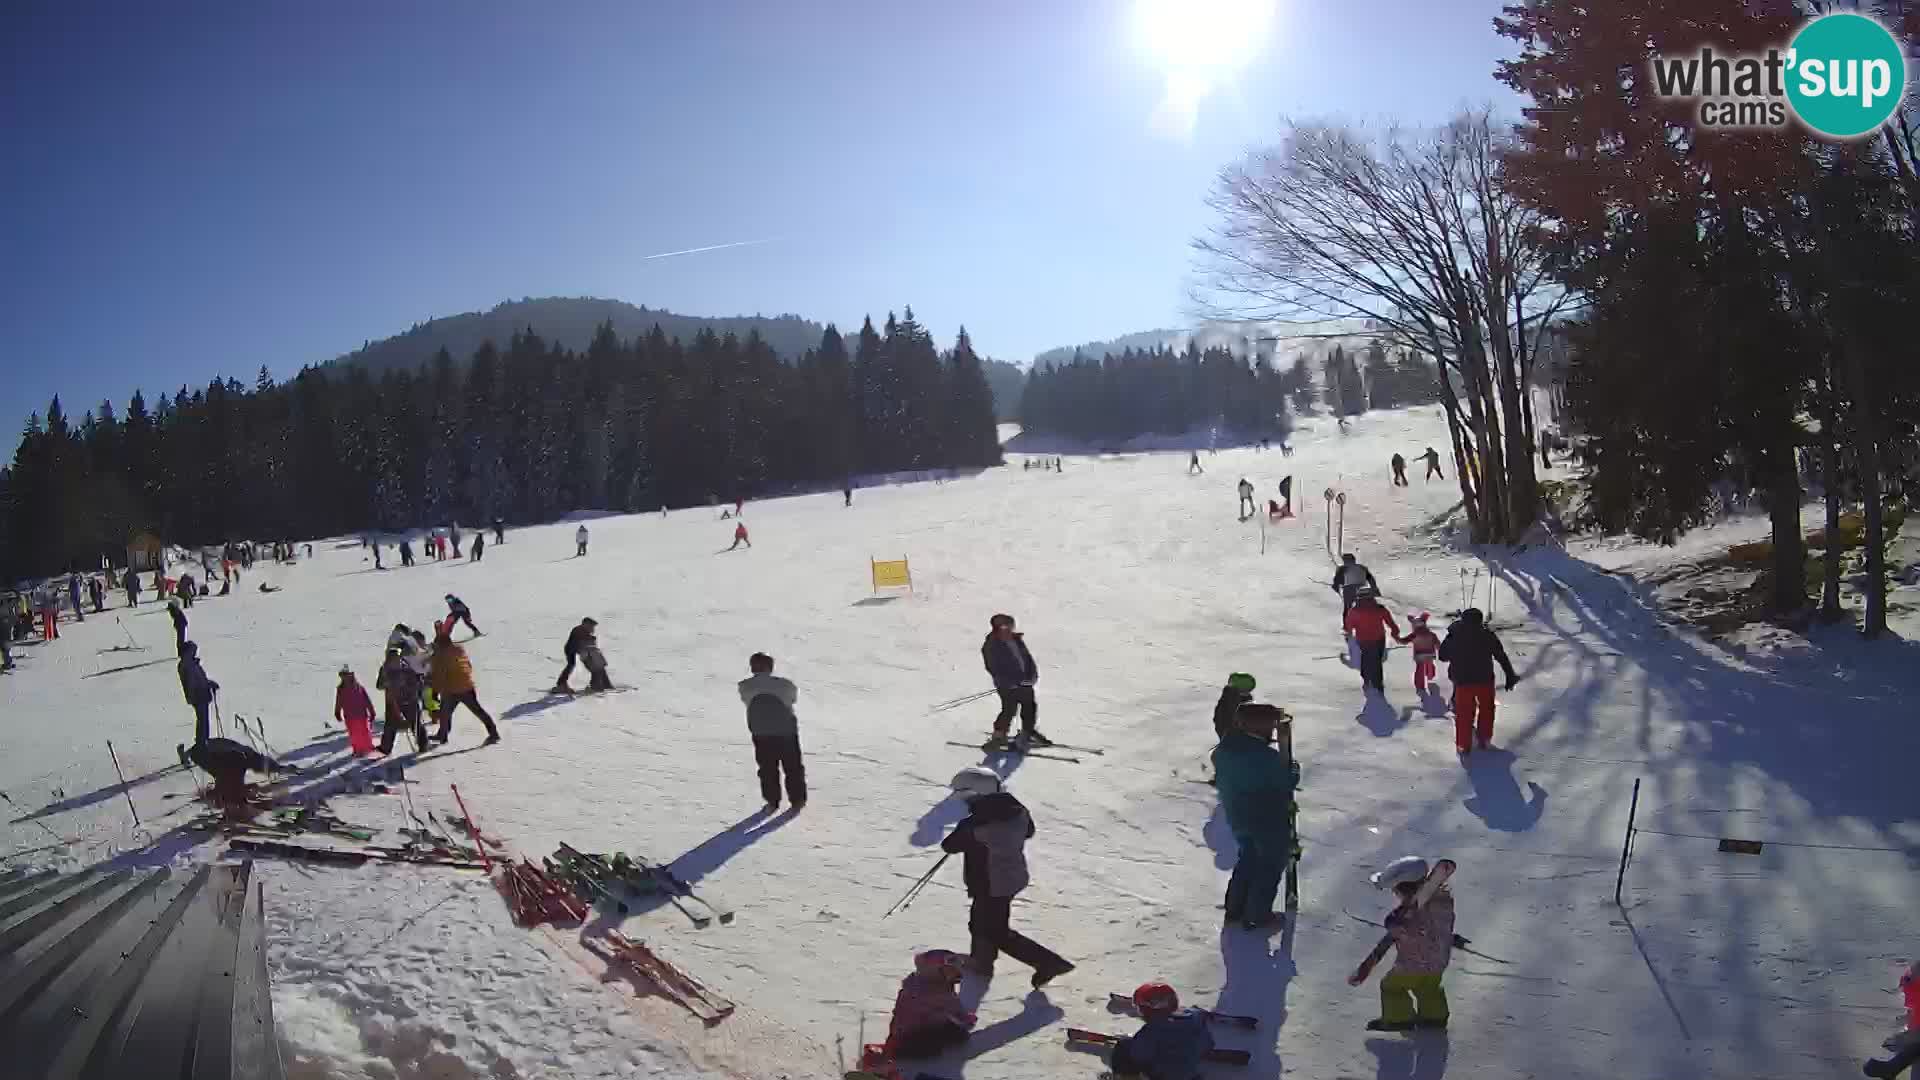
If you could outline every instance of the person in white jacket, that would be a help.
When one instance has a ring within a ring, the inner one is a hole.
[[[755,653],[750,659],[751,676],[738,683],[739,695],[747,707],[747,716],[766,813],[774,812],[780,804],[782,773],[784,777],[786,795],[794,812],[804,808],[808,796],[794,708],[797,698],[797,687],[789,680],[773,675],[774,660],[765,653]]]
[[[587,554],[589,535],[588,528],[583,524],[577,528],[575,535],[576,545],[576,557],[582,557]]]

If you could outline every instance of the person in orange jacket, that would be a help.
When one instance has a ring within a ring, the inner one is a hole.
[[[500,736],[491,716],[478,701],[471,664],[465,649],[450,638],[450,625],[438,624],[429,665],[429,683],[440,700],[440,709],[436,717],[439,727],[432,737],[433,742],[443,744],[449,740],[452,714],[457,706],[464,704],[479,718],[488,734],[482,745],[491,745],[500,742]]]
[[[374,715],[374,708],[367,690],[358,683],[350,667],[343,665],[339,672],[339,682],[336,689],[334,716],[347,730],[351,752],[356,756],[363,756],[372,752],[374,747],[371,725]]]
[[[1368,584],[1359,588],[1353,605],[1346,614],[1344,624],[1346,631],[1358,645],[1360,669],[1365,687],[1384,692],[1383,664],[1389,630],[1397,638],[1401,632],[1389,611],[1379,603],[1376,589]]]
[[[1441,639],[1428,627],[1429,613],[1423,612],[1409,616],[1410,629],[1406,636],[1396,635],[1395,640],[1401,644],[1411,644],[1413,651],[1413,684],[1416,692],[1424,695],[1429,682],[1436,679],[1436,662]]]

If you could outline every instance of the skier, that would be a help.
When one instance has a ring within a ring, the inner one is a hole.
[[[446,534],[436,529],[433,535],[436,556],[437,560],[445,561],[448,557],[448,547]]]
[[[471,561],[476,562],[481,561],[485,546],[485,533],[477,530],[474,535],[471,550]]]
[[[1429,445],[1419,459],[1424,461],[1427,467],[1425,479],[1429,481],[1437,476],[1444,480],[1445,478],[1440,468],[1440,454]]]
[[[589,683],[588,692],[599,692],[612,689],[613,685],[608,675],[606,660],[597,643],[597,633],[590,628],[579,643],[577,653],[579,661],[589,672]]]
[[[133,608],[138,606],[141,587],[137,574],[130,566],[124,576],[123,582],[128,599],[128,607]]]
[[[1245,520],[1257,512],[1258,507],[1253,498],[1254,488],[1251,482],[1242,477],[1237,486],[1240,501],[1237,507],[1241,520]]]
[[[184,657],[187,642],[188,619],[184,613],[182,601],[179,597],[171,597],[167,603],[167,610],[176,635],[176,657]]]
[[[42,624],[43,641],[49,642],[58,639],[58,593],[56,587],[50,583],[43,586],[38,592],[38,601]]]
[[[1189,475],[1204,474],[1204,469],[1202,468],[1198,457],[1197,450],[1190,452]]]
[[[1214,709],[1213,722],[1217,741],[1223,739],[1237,727],[1236,714],[1238,707],[1252,700],[1252,694],[1256,686],[1256,679],[1250,674],[1236,671],[1229,676]]]
[[[847,507],[851,507],[853,489],[850,483],[843,486],[843,506]]]
[[[956,991],[964,973],[964,956],[948,949],[931,949],[914,957],[914,972],[902,981],[890,1020],[884,1063],[862,1062],[865,1069],[897,1060],[933,1057],[965,1043],[978,1018],[967,1009]]]
[[[1429,683],[1436,681],[1435,664],[1441,639],[1427,626],[1431,615],[1426,612],[1409,615],[1409,630],[1406,636],[1395,635],[1396,643],[1412,645],[1413,654],[1413,684],[1416,692],[1424,696]]]
[[[791,681],[773,674],[774,660],[766,654],[757,652],[750,657],[750,677],[738,682],[738,692],[747,709],[747,718],[766,813],[772,813],[779,808],[783,770],[787,797],[794,812],[805,807],[808,795],[794,706],[797,700],[797,689]]]
[[[1920,1060],[1920,961],[1916,961],[1899,977],[1898,984],[1903,996],[1908,1016],[1907,1027],[1885,1040],[1882,1045],[1891,1053],[1887,1059],[1869,1060],[1862,1068],[1866,1076],[1893,1080],[1909,1067]]]
[[[397,733],[406,731],[417,747],[424,748],[426,743],[421,714],[423,679],[405,650],[413,644],[408,637],[406,647],[390,644],[376,681],[376,688],[383,692],[383,727],[379,750],[382,755],[390,755],[393,751]]]
[[[597,623],[594,619],[588,617],[583,619],[570,632],[563,646],[565,665],[551,692],[559,694],[570,694],[574,692],[567,681],[579,659],[579,653],[583,643],[594,639]]]
[[[81,600],[81,586],[80,577],[77,572],[70,574],[67,584],[70,602],[76,616],[76,621],[84,621],[84,612]]]
[[[1283,507],[1282,516],[1287,517],[1294,516],[1291,507],[1291,490],[1293,479],[1293,475],[1286,475],[1279,483],[1278,488]]]
[[[88,587],[91,601],[97,615],[104,612],[104,600],[106,587],[102,579],[97,575],[88,580]]]
[[[968,926],[972,942],[967,972],[990,979],[1000,952],[1035,969],[1030,982],[1036,990],[1075,967],[1056,954],[1009,927],[1012,899],[1030,883],[1024,845],[1036,832],[1030,814],[1013,795],[1003,790],[999,775],[984,766],[970,766],[957,773],[949,786],[967,802],[968,813],[941,842],[944,852],[963,854],[963,874],[971,905]]]
[[[1190,1080],[1197,1075],[1204,1056],[1214,1045],[1205,1012],[1194,1009],[1181,1009],[1176,991],[1168,984],[1155,982],[1141,985],[1135,991],[1131,1000],[1145,1022],[1133,1037],[1119,1039],[1112,1048],[1110,1062],[1116,1080]]]
[[[435,640],[430,661],[430,684],[439,697],[438,726],[432,737],[432,742],[443,745],[449,740],[453,711],[463,703],[479,718],[488,734],[482,745],[494,745],[502,740],[492,717],[478,701],[470,659],[462,646],[453,642],[449,635],[450,627],[442,625]]]
[[[1389,629],[1397,639],[1401,632],[1389,611],[1378,602],[1376,590],[1368,584],[1357,591],[1355,603],[1344,616],[1345,632],[1357,643],[1359,650],[1359,665],[1364,687],[1384,692],[1383,667]]]
[[[461,533],[457,523],[450,527],[450,535],[451,557],[457,559],[463,557],[460,549]]]
[[[464,602],[453,594],[447,594],[444,598],[449,611],[449,616],[445,622],[445,629],[449,634],[456,624],[464,622],[475,637],[484,636],[473,623],[470,610]]]
[[[403,539],[398,546],[399,553],[401,558],[403,567],[413,567],[415,563],[409,539]]]
[[[492,524],[495,535],[495,544],[504,543],[504,520],[497,516],[493,519]]]
[[[1369,1031],[1402,1031],[1414,1029],[1446,1029],[1449,1017],[1448,1003],[1441,980],[1453,950],[1455,915],[1453,897],[1444,883],[1434,888],[1424,904],[1415,903],[1426,884],[1429,869],[1425,859],[1409,856],[1397,860],[1372,878],[1376,887],[1391,887],[1399,903],[1384,920],[1396,954],[1394,966],[1380,983],[1381,1016],[1365,1025]],[[1364,964],[1347,978],[1349,985],[1359,986],[1370,973],[1370,964]]]
[[[736,524],[733,536],[733,543],[726,551],[735,550],[743,544],[748,548],[752,547],[744,521]]]
[[[1345,552],[1341,557],[1342,563],[1336,571],[1332,585],[1333,590],[1341,596],[1343,601],[1343,613],[1352,607],[1360,588],[1366,586],[1379,590],[1374,577],[1365,565],[1358,563],[1355,554]]]
[[[384,570],[385,568],[381,559],[380,546],[377,542],[371,544],[371,546],[375,570]]]
[[[176,599],[190,609],[198,595],[200,591],[196,581],[190,574],[182,574],[177,581],[175,589],[175,596],[169,600],[170,605]]]
[[[350,665],[341,665],[334,703],[334,716],[347,730],[352,755],[365,756],[375,749],[370,726],[374,716],[373,704],[365,688],[358,683]]]
[[[177,672],[185,699],[195,712],[195,747],[205,744],[210,736],[208,713],[219,688],[218,684],[208,677],[198,657],[198,645],[190,640],[181,644]]]
[[[1402,454],[1396,452],[1391,456],[1390,463],[1393,474],[1392,486],[1408,486],[1409,482],[1405,474],[1406,460]]]
[[[576,557],[583,557],[587,554],[589,538],[589,530],[585,524],[581,524],[576,530],[575,536],[576,546]]]
[[[1037,666],[1022,634],[1015,633],[1015,619],[1001,612],[990,617],[990,634],[985,638],[981,651],[985,667],[992,678],[1001,706],[994,723],[992,736],[985,745],[985,749],[1012,749],[1027,745],[1051,746],[1052,741],[1037,730],[1037,703],[1034,690],[1039,676]],[[1018,745],[1009,739],[1009,731],[1016,709],[1020,714],[1022,729]]]
[[[1269,704],[1247,702],[1235,711],[1235,729],[1226,734],[1212,753],[1215,780],[1223,812],[1238,844],[1238,856],[1226,890],[1224,924],[1254,930],[1275,928],[1283,921],[1272,908],[1294,846],[1291,805],[1298,779],[1297,767],[1271,746],[1277,724],[1286,718],[1283,711]]]
[[[1453,685],[1457,751],[1464,756],[1474,748],[1488,749],[1492,738],[1495,708],[1494,662],[1498,662],[1506,677],[1506,689],[1512,691],[1519,680],[1497,635],[1484,625],[1484,614],[1478,608],[1468,608],[1461,612],[1459,619],[1449,626],[1447,636],[1438,648],[1438,659],[1449,663],[1449,678]]]

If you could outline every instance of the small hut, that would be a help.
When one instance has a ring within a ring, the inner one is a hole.
[[[164,569],[164,546],[161,540],[152,534],[143,532],[134,536],[127,545],[127,566],[136,572]]]

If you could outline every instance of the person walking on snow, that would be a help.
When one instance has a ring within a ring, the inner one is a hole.
[[[576,557],[583,557],[587,555],[589,538],[589,531],[586,525],[582,524],[576,530],[575,536],[576,546]]]
[[[340,669],[334,704],[334,717],[347,731],[351,753],[356,756],[365,756],[374,750],[371,724],[374,717],[373,704],[365,688],[358,683],[352,669],[345,664]]]
[[[504,520],[500,517],[496,516],[493,520],[492,525],[495,535],[495,544],[504,543]]]
[[[81,600],[81,584],[80,577],[76,571],[70,575],[68,581],[68,590],[70,601],[76,617],[76,621],[84,621],[84,612]]]
[[[482,745],[494,745],[501,739],[492,717],[478,701],[470,660],[464,648],[451,640],[448,626],[442,625],[435,640],[429,667],[429,681],[439,697],[438,727],[431,740],[443,745],[449,740],[452,716],[455,709],[463,704],[480,719],[488,734]]]
[[[1467,608],[1450,627],[1438,650],[1438,658],[1449,664],[1449,678],[1453,685],[1457,751],[1464,756],[1474,748],[1489,749],[1492,740],[1495,708],[1494,663],[1498,663],[1506,678],[1506,689],[1512,691],[1519,680],[1497,635],[1485,625],[1483,612],[1476,608]]]
[[[1353,553],[1344,553],[1341,557],[1342,563],[1336,571],[1332,585],[1333,590],[1341,596],[1343,601],[1343,614],[1352,607],[1361,587],[1370,587],[1378,591],[1377,583],[1370,571],[1364,564],[1360,564]]]
[[[1202,468],[1198,457],[1197,450],[1190,452],[1189,475],[1204,474],[1204,469]]]
[[[940,843],[945,852],[963,855],[963,874],[971,905],[968,926],[972,942],[967,971],[982,978],[991,978],[1000,952],[1034,969],[1030,984],[1037,990],[1075,967],[1055,953],[1010,928],[1011,902],[1030,882],[1023,846],[1035,833],[1035,825],[1025,806],[1003,788],[999,775],[984,766],[971,766],[958,772],[949,786],[967,802],[968,813]]]
[[[459,527],[455,524],[450,527],[450,533],[451,557],[456,559],[463,558],[462,554],[460,550],[461,534]]]
[[[1389,630],[1397,639],[1401,632],[1388,610],[1378,602],[1376,590],[1370,585],[1358,589],[1355,602],[1344,617],[1345,631],[1358,644],[1360,673],[1365,687],[1384,692],[1384,658]]]
[[[1023,744],[1044,746],[1051,745],[1051,740],[1038,731],[1035,689],[1039,676],[1038,668],[1022,634],[1015,632],[1015,619],[1003,613],[991,617],[989,634],[984,641],[981,651],[985,668],[992,678],[1001,706],[994,722],[993,734],[985,749],[1007,749],[1014,745],[1009,739],[1010,725],[1017,710],[1020,716],[1022,727],[1020,739]]]
[[[106,586],[100,577],[96,576],[89,579],[88,586],[91,601],[97,615],[104,612],[104,601]]]
[[[793,811],[804,809],[808,796],[796,717],[797,688],[791,681],[773,674],[774,661],[769,655],[757,652],[749,658],[750,677],[738,682],[738,692],[747,709],[747,721],[754,752],[765,813],[774,813],[779,807],[784,772],[785,791]]]
[[[445,623],[446,630],[449,634],[456,624],[464,622],[475,637],[484,636],[472,622],[470,609],[462,600],[453,594],[447,594],[444,598],[449,611],[449,616]]]
[[[1395,635],[1395,642],[1412,645],[1413,661],[1413,685],[1417,693],[1425,696],[1429,682],[1436,682],[1435,663],[1440,643],[1439,637],[1428,627],[1429,613],[1409,614],[1409,630],[1406,636]]]
[[[1198,1075],[1206,1053],[1214,1047],[1207,1015],[1203,1010],[1181,1008],[1176,991],[1168,984],[1155,982],[1141,985],[1134,992],[1132,1000],[1144,1023],[1134,1036],[1117,1040],[1111,1051],[1110,1062],[1115,1080],[1190,1080]]]
[[[1436,477],[1445,479],[1439,465],[1440,455],[1434,448],[1428,446],[1425,453],[1421,456],[1420,460],[1424,461],[1427,467],[1425,479],[1429,481]]]
[[[415,565],[415,562],[411,547],[410,541],[406,539],[402,539],[398,545],[398,549],[402,562],[402,567],[411,567]]]
[[[743,522],[738,522],[734,531],[732,545],[726,550],[731,551],[737,549],[743,544],[749,549],[752,547],[746,527]]]
[[[1407,462],[1403,455],[1396,452],[1391,456],[1390,463],[1393,474],[1392,486],[1408,486],[1409,482],[1405,474]]]
[[[204,745],[210,737],[208,713],[219,688],[218,684],[208,677],[198,657],[197,643],[186,641],[181,647],[177,671],[185,699],[195,712],[195,746]]]
[[[180,598],[174,597],[168,599],[167,608],[176,636],[176,657],[184,657],[187,641],[188,619],[184,612]]]
[[[597,622],[588,616],[571,630],[563,646],[564,667],[551,692],[570,695],[574,692],[567,681],[579,659],[579,653],[583,643],[595,639]]]
[[[471,561],[476,562],[481,561],[486,543],[484,531],[476,531],[474,535],[471,550]]]
[[[125,589],[128,599],[128,606],[133,609],[138,607],[141,586],[137,574],[130,566],[123,579]]]
[[[1365,1024],[1369,1031],[1445,1030],[1449,1019],[1448,1001],[1441,981],[1454,947],[1455,907],[1448,885],[1438,884],[1423,904],[1417,902],[1426,882],[1428,867],[1425,859],[1409,856],[1396,860],[1372,879],[1377,887],[1391,888],[1398,902],[1384,922],[1396,954],[1394,966],[1380,983],[1381,1016]],[[1348,985],[1359,986],[1370,972],[1365,964],[1348,977]]]
[[[1241,520],[1245,520],[1257,512],[1257,505],[1254,499],[1254,487],[1251,482],[1242,477],[1237,486],[1239,497],[1238,509]]]
[[[1270,929],[1281,923],[1272,907],[1295,844],[1291,828],[1293,794],[1299,778],[1297,767],[1271,745],[1278,723],[1287,722],[1283,711],[1269,704],[1247,702],[1235,711],[1235,728],[1226,734],[1212,753],[1215,780],[1222,810],[1238,845],[1238,856],[1226,890],[1224,924],[1251,930]]]

